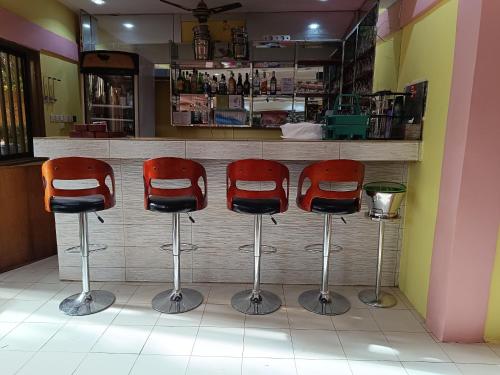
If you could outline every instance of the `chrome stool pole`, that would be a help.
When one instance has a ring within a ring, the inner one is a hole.
[[[323,258],[322,279],[321,290],[316,289],[303,292],[299,297],[299,301],[300,305],[309,311],[322,315],[338,315],[343,314],[349,310],[351,306],[347,298],[337,293],[329,291],[328,280],[329,282],[329,264],[332,220],[332,214],[324,214],[323,247]]]
[[[199,306],[203,301],[203,297],[201,293],[195,290],[186,288],[181,289],[180,260],[180,213],[176,212],[172,214],[172,236],[173,258],[173,268],[174,273],[173,278],[174,287],[172,289],[164,291],[155,296],[152,301],[152,307],[157,311],[168,314],[173,314],[180,313],[192,310]]]
[[[254,281],[252,290],[246,290],[239,292],[232,297],[231,302],[232,307],[238,311],[250,315],[264,315],[269,314],[279,309],[282,303],[280,298],[272,292],[261,290],[260,285],[261,256],[262,228],[262,214],[256,214],[254,220]]]
[[[67,315],[78,316],[84,316],[99,312],[106,309],[114,303],[115,297],[113,293],[101,290],[90,290],[89,265],[89,251],[88,228],[88,219],[87,212],[81,212],[79,215],[79,228],[80,238],[82,281],[82,292],[71,296],[62,301],[58,308]]]

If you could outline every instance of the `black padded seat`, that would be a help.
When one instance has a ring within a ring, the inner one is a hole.
[[[314,198],[311,203],[311,211],[319,213],[326,213],[342,215],[352,214],[358,212],[359,203],[358,199],[347,199],[343,200],[339,199]]]
[[[158,212],[171,213],[179,213],[197,211],[197,202],[195,196],[168,197],[158,196],[149,196],[148,202],[148,206],[149,210]]]
[[[91,212],[100,211],[105,209],[105,203],[104,196],[100,195],[88,195],[90,196],[70,197],[52,197],[50,203],[52,212],[67,213],[74,213]]]
[[[267,214],[271,215],[276,214],[280,212],[280,199],[258,199],[242,198],[234,197],[232,203],[232,207],[233,211],[240,213],[253,214]]]

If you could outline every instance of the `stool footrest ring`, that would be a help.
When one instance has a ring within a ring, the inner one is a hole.
[[[304,249],[306,252],[315,253],[323,253],[323,244],[321,243],[316,243],[314,244],[310,244],[305,246]],[[340,252],[344,250],[342,246],[338,245],[331,245],[331,252],[335,253]]]
[[[278,248],[270,245],[261,245],[261,253],[264,254],[269,254],[276,253]],[[254,244],[252,243],[253,244],[248,244],[242,245],[238,247],[238,250],[245,253],[254,253]]]
[[[183,252],[191,252],[196,251],[200,248],[197,245],[189,243],[181,243],[180,246],[180,251]],[[166,243],[159,247],[163,251],[173,252],[173,244],[171,243]]]
[[[108,245],[104,244],[89,244],[89,253],[95,252],[102,251],[106,250],[108,247]],[[67,253],[81,253],[81,249],[80,245],[78,245],[65,249],[66,254]]]

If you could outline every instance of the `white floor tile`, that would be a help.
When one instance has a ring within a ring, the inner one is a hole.
[[[96,353],[89,353],[75,372],[74,375],[95,375],[99,374],[112,375],[128,375],[137,357],[137,354],[118,354]]]
[[[38,375],[42,374],[59,375],[71,375],[76,369],[84,358],[85,357],[85,353],[65,353],[63,356],[61,353],[39,352],[17,373],[20,375]]]
[[[20,293],[25,289],[30,287],[33,283],[8,282],[0,282],[0,298],[5,299],[9,299],[13,298]]]
[[[400,362],[382,361],[348,361],[353,375],[408,375]]]
[[[229,327],[236,328],[244,328],[245,315],[235,310],[229,305],[217,305],[207,304],[205,308],[204,314],[201,322],[201,326]]]
[[[488,343],[487,345],[498,355],[500,356],[500,344]]]
[[[161,313],[152,308],[151,305],[125,305],[113,321],[113,325],[155,325]]]
[[[351,360],[376,360],[398,361],[398,358],[394,349],[390,345],[382,333],[376,332],[359,332],[343,331],[338,333],[341,343],[347,358]]]
[[[254,328],[250,329],[245,329],[244,346],[243,357],[249,357],[274,358],[294,358],[290,330],[284,329],[261,329]]]
[[[451,363],[438,363],[416,362],[403,362],[403,365],[407,371],[408,375],[461,375],[461,373],[455,364]],[[479,373],[474,375],[480,375]]]
[[[347,298],[351,304],[351,308],[361,308],[366,309],[370,307],[365,304],[360,300],[358,295],[360,290],[364,289],[366,287],[346,286],[330,286],[330,290],[340,294]]]
[[[245,375],[292,375],[297,374],[294,360],[292,359],[261,358],[244,358],[242,366],[242,374]]]
[[[40,322],[51,323],[64,323],[70,320],[71,316],[65,314],[59,310],[59,306],[60,302],[55,300],[49,300],[29,316],[29,317],[25,319],[25,322],[31,322],[36,323]]]
[[[38,281],[41,283],[60,283],[59,270],[57,269],[52,269],[52,270]]]
[[[219,356],[224,357],[242,357],[243,351],[243,346],[244,328],[231,328],[209,327],[200,327],[196,339],[192,355],[197,356],[211,356],[215,357]]]
[[[346,358],[339,339],[337,333],[333,331],[311,330],[291,330],[295,358],[308,359],[344,359]]]
[[[143,349],[142,354],[182,355],[181,356],[191,355],[198,330],[198,327],[169,327],[155,326],[153,329]]]
[[[211,286],[210,292],[208,296],[207,303],[210,304],[218,304],[229,305],[233,295],[243,290],[251,288],[251,284],[216,284]]]
[[[162,314],[161,313],[156,325],[163,326],[191,327],[197,327],[200,325],[203,315],[205,308],[204,304],[193,310],[180,314]]]
[[[471,364],[457,364],[457,366],[463,375],[500,375],[500,366],[498,365]]]
[[[177,375],[178,374],[184,374],[188,365],[189,357],[187,356],[173,356],[151,355],[140,355],[134,365],[129,375],[142,375],[165,374]]]
[[[245,328],[278,328],[289,329],[289,323],[287,311],[286,307],[282,307],[276,311],[271,314],[263,315],[247,315],[245,321]]]
[[[436,342],[426,333],[408,333],[394,332],[392,333],[386,333],[385,336],[391,345],[396,351],[400,361],[411,361],[434,362],[451,362],[451,360]]]
[[[70,322],[74,323],[78,323],[84,325],[93,324],[102,325],[106,326],[112,323],[121,310],[123,306],[115,304],[105,310],[98,313],[85,316],[75,316],[70,319]]]
[[[43,301],[28,301],[12,299],[0,306],[0,322],[22,322],[27,318],[40,307],[43,303]]]
[[[102,335],[93,347],[91,352],[112,353],[130,353],[128,354],[140,353],[151,331],[152,327],[148,326],[136,326],[126,325],[128,326],[111,325]]]
[[[64,352],[78,352],[85,353],[89,352],[102,334],[103,334],[107,327],[102,325],[84,325],[71,322],[62,327],[43,347],[41,351]]]
[[[60,328],[61,324],[47,323],[21,323],[0,340],[0,350],[38,351]]]
[[[387,332],[425,332],[425,330],[421,324],[416,320],[412,313],[408,310],[386,309],[369,309],[374,319],[382,331]]]
[[[186,375],[237,375],[241,374],[242,358],[228,358],[220,357],[216,358],[210,357],[191,357]]]
[[[287,309],[290,326],[291,329],[305,329],[328,330],[335,330],[330,316],[316,314],[312,312],[306,310],[301,307],[291,307]]]
[[[457,363],[472,364],[500,364],[500,357],[486,344],[467,344],[445,343],[440,344],[440,345],[453,362]]]
[[[164,291],[172,288],[171,284],[164,283],[166,284],[144,285],[139,286],[129,300],[127,304],[137,304],[144,305],[151,304],[152,299],[158,294]]]
[[[30,266],[26,266],[12,271],[7,272],[7,276],[2,281],[9,282],[34,283],[39,281],[53,270],[49,269],[38,269]]]
[[[9,301],[11,299],[1,298],[0,299],[0,307],[5,303]]]
[[[15,351],[0,351],[0,367],[2,375],[14,375],[34,354],[33,352]]]
[[[50,299],[54,296],[61,290],[65,288],[67,284],[61,283],[36,283],[31,286],[23,290],[13,298],[21,300],[35,300],[46,301]]]
[[[103,290],[108,291],[114,294],[116,298],[116,303],[121,304],[128,303],[131,298],[136,291],[140,287],[137,285],[122,283],[113,283],[105,282],[100,285],[99,289]]]
[[[284,303],[288,307],[301,307],[298,302],[298,298],[302,292],[307,290],[314,289],[318,287],[317,285],[283,285],[284,293]]]
[[[349,365],[347,360],[314,360],[296,359],[296,364],[298,375],[333,375],[331,374],[340,375],[352,375]]]
[[[352,308],[346,313],[341,315],[333,316],[331,318],[333,322],[335,329],[341,331],[381,331],[370,313],[369,309]]]
[[[9,333],[12,329],[16,327],[19,323],[12,323],[4,322],[0,322],[0,339],[2,338]]]

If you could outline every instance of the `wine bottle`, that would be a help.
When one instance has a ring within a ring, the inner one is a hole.
[[[246,73],[246,77],[244,82],[243,85],[243,92],[245,96],[250,95],[250,88],[249,75],[250,74]]]
[[[238,73],[238,79],[236,87],[236,94],[241,95],[243,95],[244,89],[242,81],[242,77],[241,73]]]
[[[267,95],[268,91],[268,83],[266,73],[264,70],[260,85],[260,93],[263,95]]]
[[[258,70],[256,70],[255,75],[254,75],[252,84],[253,88],[253,95],[259,95],[260,93],[260,79]]]
[[[234,78],[234,74],[231,70],[230,75],[230,77],[228,81],[228,94],[232,95],[236,94],[236,82]]]
[[[277,91],[277,80],[275,74],[275,70],[274,72],[273,70],[272,75],[270,82],[270,94],[272,95],[276,95]]]

